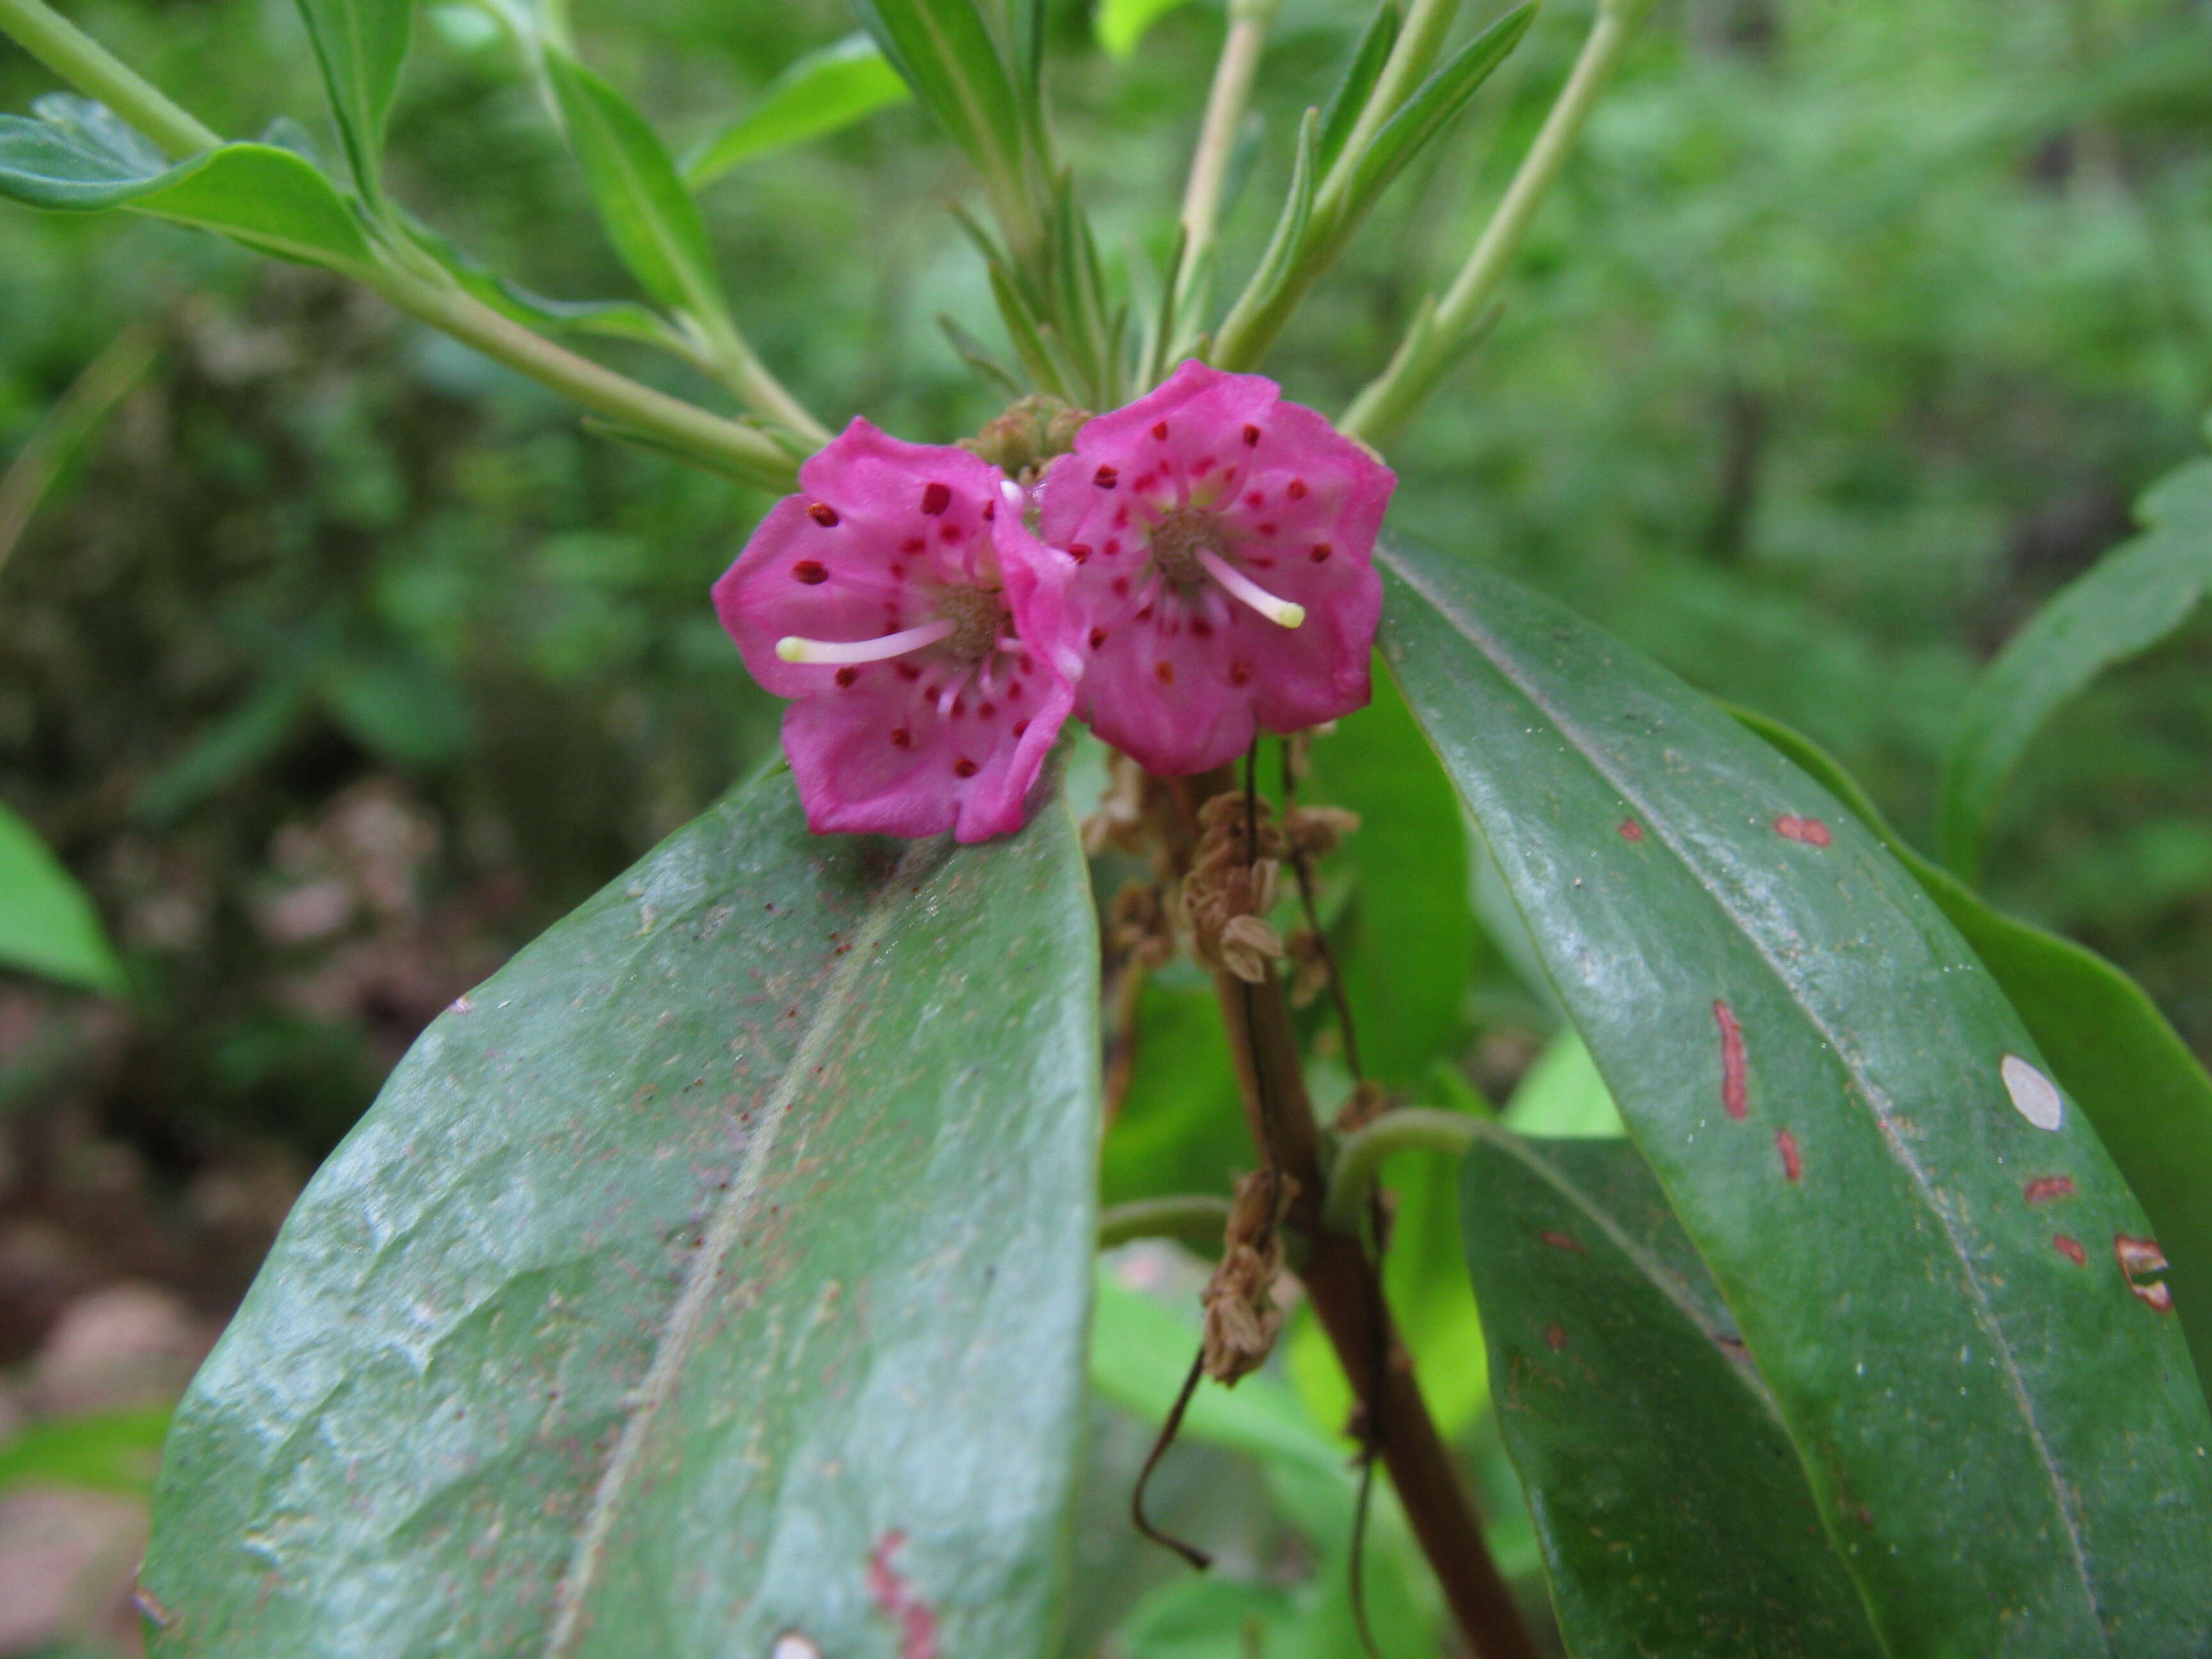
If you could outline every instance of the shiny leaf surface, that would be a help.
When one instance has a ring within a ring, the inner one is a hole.
[[[1081,1403],[1091,1249],[1097,1065],[1095,926],[1070,816],[1056,803],[1018,836],[975,848],[810,836],[780,770],[732,792],[438,1020],[301,1200],[243,1310],[186,1396],[164,1462],[145,1583],[174,1616],[160,1650],[196,1655],[768,1653],[786,1631],[855,1659],[908,1652],[923,1629],[948,1652],[1040,1653],[1050,1637]]]
[[[2171,1656],[2212,1644],[2212,1431],[2164,1290],[2139,1248],[2149,1226],[2081,1113],[2057,1096],[2031,1035],[1964,942],[1871,833],[1715,706],[1568,612],[1462,560],[1403,550],[1389,555],[1385,648],[1409,701],[1473,811],[1568,1009],[1672,1205],[1728,1299],[1809,1476],[1820,1510],[1886,1641],[1900,1654]]]

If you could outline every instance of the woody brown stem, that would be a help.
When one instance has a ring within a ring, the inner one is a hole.
[[[1318,1127],[1304,1084],[1294,1027],[1280,983],[1272,975],[1256,985],[1220,971],[1214,977],[1250,1132],[1268,1164],[1296,1182],[1285,1224],[1304,1236],[1310,1248],[1299,1275],[1348,1379],[1370,1434],[1416,1536],[1477,1659],[1537,1659],[1538,1650],[1488,1551],[1474,1512],[1419,1389],[1408,1355],[1396,1337],[1378,1270],[1358,1237],[1328,1225]],[[1225,770],[1178,784],[1178,799],[1193,806],[1237,784]]]

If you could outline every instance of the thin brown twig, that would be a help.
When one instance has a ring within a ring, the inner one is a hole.
[[[1346,1066],[1355,1083],[1365,1080],[1348,994],[1331,945],[1318,914],[1315,884],[1309,860],[1292,838],[1289,840],[1289,856],[1300,895],[1303,909],[1322,962],[1344,1046]],[[1287,817],[1295,802],[1295,779],[1290,738],[1280,739],[1281,769],[1285,812]]]
[[[1203,1349],[1193,1359],[1188,1375],[1146,1461],[1131,1493],[1131,1516],[1135,1528],[1146,1539],[1176,1553],[1196,1570],[1203,1571],[1209,1568],[1212,1559],[1207,1553],[1157,1528],[1146,1514],[1144,1499],[1152,1473],[1179,1434],[1182,1422],[1202,1376]]]

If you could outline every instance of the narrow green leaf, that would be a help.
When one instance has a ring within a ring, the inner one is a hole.
[[[731,793],[437,1021],[301,1200],[244,1307],[186,1396],[165,1457],[144,1582],[175,1617],[155,1651],[204,1656],[767,1654],[791,1631],[827,1654],[890,1659],[925,1616],[945,1653],[1040,1656],[1051,1632],[1084,1389],[1097,1128],[1096,934],[1087,881],[1066,805],[1054,801],[1019,836],[977,848],[810,836],[780,768]]]
[[[124,208],[215,230],[258,251],[296,262],[357,273],[374,258],[352,209],[325,176],[290,150],[258,143],[231,143],[169,167],[143,147],[100,141],[97,128],[0,115],[0,196],[52,210],[89,212]]]
[[[2094,568],[2063,590],[2006,647],[1968,694],[1946,764],[1940,806],[1940,842],[1948,862],[1971,878],[1978,867],[1989,822],[2005,782],[2034,737],[2057,711],[2107,669],[2151,647],[2174,632],[2212,592],[2212,459],[2198,459],[2166,477],[2144,496],[2137,509],[2145,533],[2106,556]]]
[[[172,821],[215,795],[275,755],[293,736],[310,703],[305,676],[289,666],[282,668],[234,708],[214,720],[207,730],[142,783],[131,805],[133,817],[157,826]]]
[[[1335,162],[1358,118],[1395,45],[1403,19],[1399,0],[1383,0],[1362,33],[1344,72],[1322,112],[1318,150],[1318,167],[1324,176]]]
[[[432,227],[406,215],[404,226],[410,235],[454,275],[472,295],[516,322],[554,334],[586,334],[646,344],[681,356],[692,356],[694,349],[663,315],[632,301],[564,301],[539,295],[495,271]]]
[[[1534,0],[1525,0],[1460,48],[1425,81],[1388,120],[1354,162],[1340,226],[1331,227],[1338,234],[1346,234],[1419,150],[1437,136],[1517,46],[1535,17]]]
[[[550,45],[544,50],[546,73],[558,102],[569,144],[584,172],[604,228],[624,264],[658,303],[706,319],[719,316],[723,305],[703,219],[656,133],[630,103],[599,74]]]
[[[989,26],[974,0],[853,0],[854,8],[889,60],[923,104],[981,172],[1003,181],[1017,177],[1025,149],[1024,106]]]
[[[1870,833],[1846,817],[1826,817],[1819,788],[1705,699],[1568,613],[1464,561],[1405,550],[1388,554],[1385,649],[1412,706],[1472,809],[1559,990],[1634,1135],[1735,1313],[1811,1480],[1820,1512],[1886,1641],[1907,1652],[2169,1656],[2212,1644],[2212,1426],[2163,1291],[2131,1275],[2117,1241],[2148,1236],[2148,1224],[2077,1107],[2060,1101],[2031,1035],[1962,939]]]
[[[1894,831],[1858,784],[1834,759],[1800,733],[1763,716],[1736,708],[1735,717],[1815,779],[1883,841],[1963,935],[2026,1021],[2062,1085],[2080,1103],[2153,1223],[2156,1238],[2172,1264],[2169,1282],[2201,1382],[2212,1393],[2212,1078],[2136,981],[2093,951],[1996,910],[1957,878],[1917,853]]]
[[[171,1415],[166,1407],[136,1407],[43,1420],[21,1428],[0,1449],[0,1494],[30,1486],[69,1486],[142,1493],[150,1491]]]
[[[112,995],[122,990],[123,975],[89,898],[26,821],[0,804],[0,965],[29,971],[70,984]]]
[[[1626,1132],[1619,1110],[1580,1036],[1570,1028],[1557,1035],[1518,1082],[1501,1121],[1523,1136],[1581,1139],[1620,1137]]]
[[[1111,58],[1127,59],[1146,33],[1155,22],[1183,3],[1185,0],[1100,0],[1094,14],[1094,32],[1100,45]]]
[[[1461,1191],[1468,1259],[1483,1319],[1499,1424],[1534,1513],[1562,1633],[1576,1659],[1635,1659],[1655,1654],[1759,1656],[1759,1659],[1875,1659],[1881,1654],[1850,1576],[1825,1533],[1795,1450],[1720,1296],[1640,1158],[1625,1141],[1536,1141],[1485,1132],[1466,1160]]]
[[[854,33],[801,58],[773,82],[750,109],[687,157],[682,171],[685,184],[695,191],[759,155],[833,133],[911,95],[908,86],[867,33]]]
[[[380,163],[386,123],[409,46],[413,17],[413,0],[296,0],[323,75],[325,88],[357,186],[372,204],[380,199]]]

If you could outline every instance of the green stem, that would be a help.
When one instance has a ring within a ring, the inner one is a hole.
[[[0,479],[0,567],[3,567],[58,474],[73,453],[86,441],[154,362],[156,353],[155,331],[143,321],[130,325],[86,367],[21,447]]]
[[[1228,1200],[1194,1194],[1134,1200],[1106,1209],[1099,1217],[1097,1232],[1099,1249],[1109,1249],[1141,1238],[1171,1237],[1219,1246],[1231,1209]]]
[[[701,296],[714,308],[697,319],[702,353],[714,375],[757,416],[784,426],[811,449],[827,446],[833,435],[761,361],[717,298]]]
[[[222,139],[64,18],[37,0],[0,0],[0,33],[9,36],[54,74],[103,105],[151,140],[173,161],[216,147]]]
[[[1232,0],[1229,24],[1201,126],[1181,216],[1186,236],[1185,269],[1194,269],[1215,237],[1224,179],[1256,75],[1268,29],[1280,0]]]
[[[1340,1231],[1358,1232],[1369,1194],[1386,1159],[1401,1151],[1428,1151],[1462,1157],[1481,1132],[1481,1121],[1462,1113],[1432,1109],[1407,1108],[1389,1112],[1340,1141],[1325,1200],[1324,1218],[1327,1225]]]
[[[1462,270],[1441,301],[1419,312],[1387,369],[1361,392],[1339,424],[1345,432],[1377,447],[1394,437],[1440,382],[1486,318],[1514,256],[1577,142],[1590,112],[1653,0],[1603,0],[1575,64],[1529,149]]]

